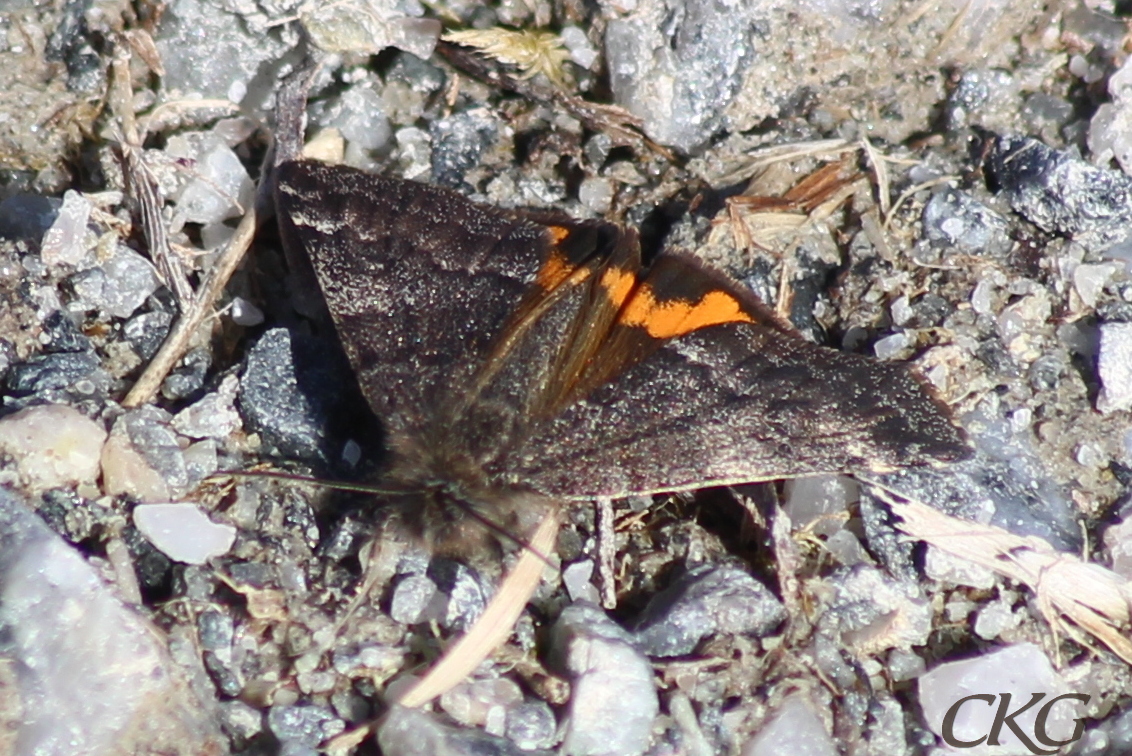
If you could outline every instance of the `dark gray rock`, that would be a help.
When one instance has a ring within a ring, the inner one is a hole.
[[[330,355],[325,345],[308,338],[299,337],[284,329],[272,329],[263,334],[249,352],[238,395],[238,408],[248,429],[260,434],[269,451],[288,457],[325,462],[333,458],[341,444],[336,443],[330,424],[336,397],[340,394],[347,368]]]
[[[1132,238],[1132,178],[1121,172],[1094,166],[1069,153],[1056,151],[1036,140],[1017,136],[1008,136],[998,139],[985,163],[991,179],[999,186],[1014,210],[1044,230],[1069,237],[1091,250],[1103,252],[1117,245],[1126,246]]]
[[[702,565],[688,571],[662,592],[654,596],[634,626],[634,641],[647,655],[657,657],[671,657],[692,653],[701,640],[719,633],[763,635],[773,630],[786,617],[783,606],[766,587],[742,570],[729,566]]]
[[[53,224],[63,203],[61,199],[44,197],[36,194],[22,193],[11,196],[0,203],[0,237],[13,240],[25,240],[39,243],[45,233]]]

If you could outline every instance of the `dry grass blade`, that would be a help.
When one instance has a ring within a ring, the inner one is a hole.
[[[1019,536],[996,526],[974,523],[947,515],[920,502],[905,500],[880,488],[874,488],[874,493],[888,503],[895,514],[903,520],[898,526],[903,532],[951,554],[988,568],[999,574],[1026,585],[1035,593],[1047,621],[1056,629],[1062,615],[1100,641],[1127,663],[1132,664],[1132,641],[1128,637],[1132,584],[1115,573],[1097,564],[1085,562],[1075,555],[1059,552],[1042,539],[1034,536]]]
[[[529,548],[525,549],[478,620],[461,639],[447,649],[443,657],[414,685],[392,703],[408,707],[419,707],[447,691],[463,680],[509,636],[517,619],[539,583],[545,563],[543,555],[550,552],[554,547],[559,528],[558,511],[552,508],[543,519],[529,541]]]
[[[257,226],[257,214],[253,206],[245,214],[235,232],[206,276],[196,295],[182,312],[160,349],[122,402],[124,407],[135,407],[150,401],[156,393],[164,379],[185,353],[192,337],[211,311],[213,304],[218,298],[252,242]]]
[[[173,293],[182,312],[192,297],[192,290],[181,264],[171,248],[161,213],[164,201],[160,193],[158,181],[146,165],[142,156],[142,135],[138,127],[133,108],[133,92],[130,76],[130,55],[126,44],[120,44],[116,47],[111,68],[110,105],[118,121],[121,134],[120,147],[127,189],[137,205],[150,256],[162,280]],[[135,36],[135,40],[149,38]]]

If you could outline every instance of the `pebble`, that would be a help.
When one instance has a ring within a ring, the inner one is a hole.
[[[497,124],[493,116],[482,109],[461,112],[433,121],[430,127],[431,145],[431,166],[433,179],[437,184],[454,188],[466,186],[465,177],[469,170],[477,165],[482,155],[497,138]]]
[[[191,165],[193,169],[185,174],[188,179],[174,196],[176,212],[184,221],[203,224],[214,224],[230,218],[239,217],[254,199],[254,185],[240,159],[220,135],[209,133],[192,133],[185,135],[175,135],[168,139],[166,153]]]
[[[1047,700],[1070,691],[1067,684],[1053,668],[1048,658],[1036,645],[1024,643],[983,654],[975,658],[941,664],[919,678],[917,687],[925,721],[936,736],[941,736],[944,716],[956,701],[975,692],[997,694],[1010,693],[1017,704],[1012,706],[1012,710],[1029,700],[1033,692],[1044,692]],[[959,709],[954,724],[954,735],[958,740],[972,741],[986,735],[991,727],[999,702],[997,698],[992,706],[980,701],[970,702]],[[1079,715],[1074,701],[1062,701],[1051,710],[1046,727],[1049,738],[1065,741],[1073,730],[1075,717]],[[1002,727],[1000,733],[1001,753],[1029,753],[1010,727]],[[1015,721],[1023,732],[1032,733],[1040,706],[1035,706],[1019,715]]]
[[[440,707],[458,723],[467,726],[483,727],[486,732],[492,735],[500,736],[504,734],[509,711],[523,702],[523,694],[517,683],[505,678],[466,681],[458,684],[440,697]]]
[[[14,459],[17,471],[24,484],[34,491],[42,491],[50,488],[95,482],[99,476],[101,452],[108,435],[102,426],[67,405],[40,405],[23,409],[0,419],[0,450]]]
[[[839,638],[842,644],[858,654],[875,654],[891,648],[909,648],[926,644],[932,628],[932,608],[915,583],[897,580],[874,567],[861,565],[853,568],[836,572],[829,580],[835,594],[818,622],[822,631]]]
[[[580,601],[564,609],[552,629],[552,656],[573,680],[561,753],[573,756],[633,756],[644,752],[648,746],[653,724],[660,708],[650,662],[635,646],[630,635],[606,616],[599,607]]]
[[[546,702],[539,700],[530,700],[508,710],[506,720],[506,737],[523,750],[527,751],[550,748],[555,744],[557,724],[554,712]]]
[[[111,435],[103,446],[101,458],[102,472],[102,490],[108,496],[126,495],[137,501],[146,502],[155,502],[168,501],[170,497],[169,487],[159,473],[151,467],[145,459],[137,450],[124,432],[119,432]]]
[[[425,575],[408,575],[399,581],[394,588],[390,603],[389,613],[394,620],[403,624],[411,625],[422,621],[425,617],[426,611],[438,593],[436,584]]]
[[[925,236],[932,246],[942,250],[946,260],[958,256],[1001,256],[1009,253],[1013,245],[1007,220],[1001,215],[967,194],[945,186],[933,194],[924,207],[922,218]]]
[[[785,484],[783,509],[789,517],[794,531],[807,529],[819,535],[831,535],[839,530],[845,518],[840,516],[859,498],[859,486],[853,479],[838,475],[817,475],[788,480]]]
[[[767,588],[744,571],[730,566],[700,565],[688,571],[667,588],[653,597],[634,625],[633,636],[635,645],[651,657],[670,657],[691,654],[703,638],[722,633],[761,636],[770,632],[786,618],[782,605]]]
[[[441,593],[447,596],[447,605],[440,617],[441,626],[451,631],[460,632],[471,626],[484,610],[490,593],[481,583],[478,573],[464,565],[449,559],[439,558],[434,560],[429,564],[428,575]]]
[[[172,420],[172,427],[181,434],[196,439],[210,438],[222,440],[241,427],[241,419],[234,407],[238,384],[235,375],[229,375],[223,379],[217,391],[209,393],[193,404],[179,412]]]
[[[215,523],[193,503],[139,504],[133,511],[132,517],[137,528],[157,549],[175,561],[199,565],[228,552],[235,540],[236,530],[233,526]]]
[[[1132,323],[1121,323],[1113,322],[1100,325],[1100,347],[1097,366],[1101,387],[1097,400],[1097,410],[1104,414],[1132,409]]]
[[[129,318],[161,284],[151,262],[123,244],[116,244],[111,256],[96,267],[79,272],[69,279],[78,299],[77,303],[86,310],[101,312],[120,318]]]
[[[615,102],[643,120],[645,133],[658,142],[689,154],[704,144],[724,125],[724,111],[739,92],[743,77],[759,45],[754,30],[759,22],[752,5],[718,3],[713,0],[689,0],[680,4],[680,12],[674,15],[669,5],[662,0],[639,0],[630,12],[617,15],[609,21],[605,36],[605,53]]]
[[[346,724],[327,708],[316,705],[274,705],[269,711],[267,718],[268,727],[278,740],[285,744],[291,744],[308,748],[316,748],[324,741],[335,736],[345,730]]]
[[[235,324],[240,326],[249,328],[259,325],[264,322],[264,313],[256,306],[248,300],[239,296],[235,296],[232,300],[229,314]]]
[[[41,247],[41,258],[49,266],[67,265],[73,268],[79,265],[88,251],[94,246],[94,234],[88,232],[88,223],[92,208],[90,202],[81,194],[73,190],[69,190],[64,193],[63,201],[52,224],[43,236]]]
[[[762,727],[752,740],[745,744],[741,751],[741,756],[837,756],[838,751],[825,726],[805,694],[800,692],[791,695],[777,708],[769,722]]]
[[[6,378],[7,385],[12,394],[23,395],[31,394],[42,395],[58,390],[71,389],[77,390],[80,384],[88,382],[98,391],[98,387],[107,385],[110,377],[102,370],[98,357],[91,352],[62,352],[38,355],[25,362],[12,365]]]
[[[929,544],[924,557],[924,572],[929,578],[954,584],[988,590],[996,584],[996,575],[991,569],[954,555]]]
[[[229,746],[216,727],[214,715],[215,701],[202,701],[193,694],[147,621],[127,608],[80,554],[51,531],[23,502],[9,491],[0,490],[0,623],[5,629],[5,655],[20,669],[15,689],[6,689],[6,703],[24,710],[15,735],[21,753],[114,756],[125,753],[224,753]]]
[[[159,474],[168,487],[171,496],[176,497],[186,491],[189,485],[189,477],[181,440],[170,424],[171,418],[167,412],[153,405],[148,405],[126,412],[116,421],[112,433],[127,436],[133,447],[151,468]]]
[[[194,94],[208,99],[226,99],[241,104],[249,93],[262,102],[265,92],[251,89],[254,78],[282,58],[289,48],[276,35],[268,34],[247,22],[234,22],[230,12],[217,12],[216,6],[201,0],[176,0],[166,6],[154,40],[165,70],[162,83],[172,97]],[[246,102],[245,106],[254,107],[258,102]]]
[[[445,723],[437,716],[428,712],[395,705],[385,716],[377,731],[376,738],[383,756],[495,756],[550,756],[550,752],[524,750],[507,740],[475,729],[456,727]]]

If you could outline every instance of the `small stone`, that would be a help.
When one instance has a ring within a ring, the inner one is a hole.
[[[216,442],[211,439],[205,439],[187,447],[183,452],[188,478],[190,485],[195,485],[216,472],[218,468],[219,461]]]
[[[59,310],[55,310],[46,316],[43,321],[43,332],[39,335],[45,351],[51,353],[73,353],[90,351],[92,347],[90,340],[81,332],[75,323],[70,317]]]
[[[432,122],[430,129],[432,149],[431,158],[432,175],[435,182],[441,185],[456,188],[465,186],[465,176],[469,170],[477,165],[482,154],[498,138],[496,120],[486,110],[478,109],[458,113]]]
[[[6,381],[11,392],[18,395],[37,394],[47,394],[52,391],[76,388],[83,382],[88,382],[96,388],[108,384],[108,376],[102,370],[97,356],[90,352],[65,352],[39,355],[26,362],[13,365],[9,370]]]
[[[329,460],[340,445],[332,440],[329,427],[332,405],[340,396],[340,376],[346,368],[330,356],[325,346],[292,334],[285,329],[273,329],[264,333],[249,351],[238,394],[238,407],[247,428],[260,434],[269,450],[291,458]]]
[[[470,627],[483,611],[487,602],[487,595],[475,571],[466,566],[448,559],[439,558],[432,561],[429,566],[428,575],[435,583],[439,591],[448,597],[447,607],[440,619],[441,626],[454,631],[462,631]]]
[[[1097,410],[1104,414],[1132,409],[1132,323],[1114,323],[1104,323],[1100,327],[1100,345],[1097,368],[1101,384],[1101,390],[1097,399]]]
[[[423,575],[408,575],[397,583],[394,589],[390,604],[389,614],[394,620],[403,624],[415,624],[423,619],[426,611],[437,594],[437,588],[431,579]]]
[[[742,570],[728,566],[701,565],[690,570],[651,600],[634,627],[634,638],[637,646],[650,656],[671,657],[692,653],[702,639],[719,633],[763,635],[774,629],[786,617],[782,605],[766,587]]]
[[[392,136],[392,130],[388,119],[385,114],[381,96],[371,87],[356,85],[346,90],[335,104],[330,106],[323,120],[325,126],[337,129],[347,141],[344,160],[349,165],[365,169],[374,166],[374,154],[386,147]]]
[[[247,207],[254,197],[254,186],[239,158],[220,135],[195,133],[186,135],[174,135],[167,140],[166,153],[187,162],[192,168],[186,175],[188,179],[174,197],[176,211],[185,221],[203,224],[215,223],[242,215],[242,209]]]
[[[755,31],[761,21],[753,6],[696,0],[681,3],[677,14],[673,14],[666,3],[643,0],[628,13],[615,15],[608,23],[605,35],[605,50],[610,81],[616,103],[643,120],[645,132],[656,141],[687,153],[697,150],[724,124],[724,111],[741,89],[743,76],[760,46]]]
[[[44,522],[10,491],[0,488],[0,619],[4,632],[6,665],[21,671],[4,690],[4,712],[23,709],[14,731],[19,754],[179,754],[227,753],[228,747],[214,720],[215,699],[203,700],[186,684],[181,667],[171,661],[164,642],[143,617],[126,607],[81,554],[48,529]]]
[[[579,201],[595,214],[602,215],[609,211],[613,201],[614,195],[613,183],[608,179],[597,177],[592,177],[582,180],[578,190]]]
[[[526,751],[549,748],[554,745],[557,723],[553,710],[544,701],[532,700],[508,710],[506,721],[506,737],[522,749]]]
[[[184,451],[178,436],[171,427],[169,414],[151,404],[126,412],[115,423],[112,435],[126,435],[136,452],[142,456],[149,467],[158,473],[167,485],[171,496],[178,496],[188,489],[189,478],[184,456]]]
[[[613,622],[596,606],[582,602],[566,607],[552,629],[552,655],[571,676],[573,682],[562,751],[573,756],[633,756],[644,752],[648,745],[653,723],[660,709],[651,666],[645,656],[635,648],[628,633]]]
[[[457,756],[475,754],[479,756],[551,756],[547,751],[524,751],[511,742],[475,729],[457,727],[443,723],[438,716],[422,710],[395,706],[384,716],[376,735],[382,756]]]
[[[1009,603],[1000,598],[995,601],[982,607],[977,614],[973,629],[976,635],[986,640],[993,640],[999,637],[1006,631],[1018,625],[1022,618],[1014,614]]]
[[[835,573],[830,579],[834,595],[827,610],[820,619],[819,625],[823,633],[832,633],[845,646],[860,654],[875,654],[891,648],[908,648],[925,644],[932,630],[932,608],[915,583],[899,581],[874,567],[863,565]]]
[[[978,256],[1001,256],[1009,253],[1013,245],[1006,219],[969,195],[945,186],[935,193],[925,206],[922,215],[925,236],[933,246],[943,251],[947,259],[956,255]]]
[[[1128,242],[1132,232],[1132,178],[1120,172],[1094,166],[1067,152],[1058,152],[1036,140],[1008,135],[997,140],[986,162],[986,168],[992,179],[998,183],[1013,209],[1044,230],[1065,235],[1090,250],[1102,253]]]
[[[838,750],[827,732],[825,726],[814,710],[813,705],[804,693],[794,693],[775,712],[770,721],[761,728],[757,735],[741,749],[742,756],[837,756]]]
[[[102,479],[103,492],[109,496],[126,495],[137,501],[146,502],[155,502],[168,501],[170,497],[169,488],[162,476],[150,466],[143,456],[139,453],[124,433],[118,433],[110,436],[102,449],[101,463],[103,472]]]
[[[583,600],[593,603],[599,603],[600,597],[596,587],[592,583],[594,564],[591,560],[584,560],[567,565],[562,571],[562,581],[572,602]]]
[[[1091,308],[1095,307],[1104,287],[1118,269],[1117,265],[1110,263],[1102,264],[1080,264],[1073,270],[1073,280],[1074,286],[1084,304]]]
[[[275,705],[268,712],[268,727],[278,740],[284,743],[292,743],[309,748],[316,748],[324,741],[344,731],[346,724],[328,709],[318,705]]]
[[[149,312],[141,313],[129,319],[124,326],[123,333],[133,349],[142,359],[147,360],[154,356],[164,340],[172,323],[173,317],[169,312],[162,310],[157,310]]]
[[[194,503],[170,503],[166,504],[145,504],[137,506],[133,512],[133,520],[139,531],[157,548],[173,560],[189,564],[203,564],[210,559],[227,553],[235,539],[236,529],[230,525],[213,523]]]
[[[0,451],[14,458],[19,476],[24,484],[34,491],[85,483],[90,484],[98,479],[101,453],[107,434],[102,426],[67,405],[40,405],[24,409],[0,419]]]
[[[94,235],[88,233],[87,225],[92,208],[91,204],[83,195],[73,190],[67,190],[64,195],[63,202],[54,221],[43,237],[41,245],[41,257],[48,266],[67,265],[73,267],[78,266],[89,249],[94,246]]]
[[[220,702],[221,727],[233,740],[233,745],[240,748],[262,731],[264,726],[262,712],[237,699]]]
[[[312,6],[301,13],[302,22],[313,43],[325,52],[375,54],[389,47],[396,47],[411,53],[422,59],[429,59],[442,29],[440,22],[433,19],[415,18],[423,12],[419,4],[396,3],[389,0],[367,0],[357,6],[331,4]],[[414,15],[406,15],[407,9]]]
[[[873,346],[875,356],[882,361],[900,360],[907,357],[913,344],[913,339],[908,332],[901,331],[880,339]]]
[[[264,322],[264,314],[261,310],[245,298],[237,296],[233,298],[229,314],[235,324],[244,327],[253,327],[259,325]]]
[[[794,531],[806,529],[819,535],[831,535],[839,530],[846,518],[842,516],[850,505],[859,499],[859,486],[852,478],[836,475],[818,475],[789,480],[785,484],[785,497],[784,510],[789,517]]]
[[[151,262],[122,244],[118,244],[109,258],[96,267],[85,270],[72,276],[70,280],[81,305],[87,310],[103,312],[118,318],[128,318],[161,285]]]
[[[516,683],[505,678],[497,678],[459,683],[440,697],[440,707],[457,722],[463,725],[482,727],[490,734],[498,736],[503,735],[508,711],[523,702],[522,691]]]
[[[225,377],[217,391],[207,394],[195,403],[178,413],[172,420],[172,427],[183,435],[197,439],[207,438],[224,439],[241,427],[241,419],[234,406],[238,383],[235,376],[230,375]]]
[[[161,392],[164,397],[171,400],[179,400],[187,398],[194,394],[202,388],[211,363],[211,354],[206,348],[196,348],[189,351],[177,366],[163,382]]]
[[[996,574],[990,569],[949,553],[929,544],[925,553],[924,572],[930,579],[987,590],[996,584]]]

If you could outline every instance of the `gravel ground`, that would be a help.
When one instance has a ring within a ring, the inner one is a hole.
[[[164,5],[97,0],[0,3],[0,481],[0,753],[481,754],[1027,754],[1039,747],[1032,712],[1002,729],[1002,743],[954,750],[944,742],[944,713],[964,695],[992,694],[992,705],[966,703],[953,734],[970,742],[988,733],[999,693],[1084,696],[1078,708],[1051,709],[1045,733],[1077,755],[1132,753],[1129,615],[1132,533],[1123,523],[1132,475],[1132,87],[1124,4],[976,0],[933,3],[507,0],[494,6],[457,2],[171,0]],[[385,702],[473,624],[518,554],[507,544],[436,556],[384,518],[380,496],[273,478],[214,476],[259,466],[332,480],[371,481],[382,460],[381,435],[300,277],[289,271],[273,221],[266,224],[151,399],[129,394],[253,207],[270,214],[256,188],[269,147],[279,82],[313,56],[322,64],[309,98],[308,150],[324,158],[452,188],[483,204],[559,210],[640,228],[645,250],[683,249],[730,273],[817,343],[916,366],[968,433],[975,456],[946,468],[775,482],[570,507],[541,584],[505,644],[458,686],[421,711],[390,708]]]

